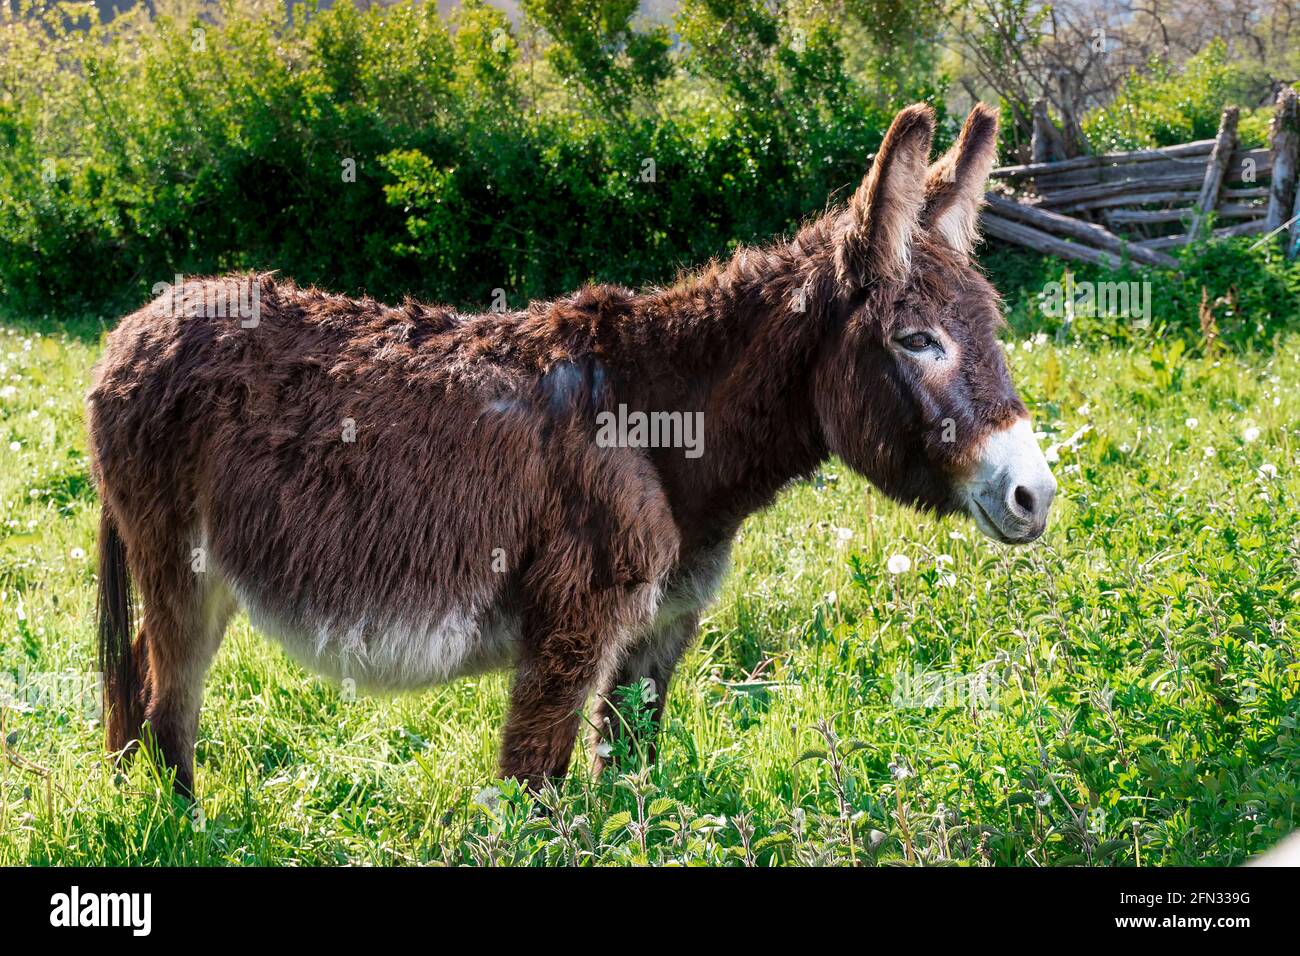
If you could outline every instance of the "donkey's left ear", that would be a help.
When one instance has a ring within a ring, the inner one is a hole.
[[[984,198],[987,180],[996,160],[998,117],[996,109],[978,102],[967,118],[957,142],[929,168],[926,179],[926,200],[922,218],[924,226],[934,230],[947,245],[963,256],[969,256],[978,238],[978,217]]]
[[[873,278],[897,281],[905,277],[910,264],[911,250],[921,227],[921,215],[925,197],[923,182],[934,128],[934,112],[925,104],[914,104],[900,111],[893,120],[875,157],[872,167],[852,197],[838,224],[835,251],[836,278],[847,288],[860,288]]]

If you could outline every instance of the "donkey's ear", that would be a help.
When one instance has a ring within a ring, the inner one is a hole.
[[[957,142],[930,168],[926,178],[926,200],[923,219],[926,226],[933,229],[953,250],[964,256],[969,256],[978,238],[978,215],[983,203],[987,180],[996,160],[998,117],[996,109],[978,102],[967,118]]]
[[[912,246],[919,229],[925,196],[924,179],[935,123],[933,111],[925,104],[913,104],[898,113],[886,134],[870,170],[852,197],[839,225],[835,251],[836,274],[840,282],[852,288],[860,287],[873,277],[897,280],[905,276],[910,263]]]

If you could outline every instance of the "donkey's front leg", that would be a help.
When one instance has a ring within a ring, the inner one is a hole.
[[[567,771],[581,718],[580,712],[592,687],[617,668],[626,634],[634,627],[634,608],[625,591],[611,588],[604,597],[572,602],[562,615],[540,613],[526,618],[522,653],[512,692],[510,711],[503,737],[499,772],[503,778],[514,777],[535,790],[550,778],[562,777]]]
[[[699,613],[681,613],[662,623],[658,621],[627,655],[622,664],[597,691],[597,699],[593,707],[593,770],[598,777],[621,750],[640,751],[648,763],[656,760],[656,742],[665,709],[669,684],[678,662],[694,638],[698,627]],[[641,693],[641,713],[628,713],[619,698],[619,689],[643,680],[647,682]]]

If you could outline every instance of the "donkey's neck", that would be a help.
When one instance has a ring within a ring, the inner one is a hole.
[[[621,336],[621,349],[641,370],[628,391],[636,405],[647,411],[698,413],[704,442],[700,457],[688,458],[683,448],[663,448],[651,451],[686,541],[706,545],[730,536],[744,518],[769,504],[788,482],[811,473],[828,455],[813,402],[815,365],[829,335],[836,334],[829,316],[833,294],[814,258],[796,242],[738,255],[726,266],[714,266],[675,287],[641,296]]]

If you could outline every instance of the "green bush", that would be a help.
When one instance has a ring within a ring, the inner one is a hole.
[[[139,10],[101,26],[86,3],[36,12],[4,25],[0,88],[17,92],[0,101],[0,293],[12,304],[62,312],[139,303],[154,283],[173,276],[239,268],[272,269],[334,289],[392,297],[406,294],[479,307],[500,287],[514,303],[561,292],[589,279],[638,283],[668,280],[682,265],[791,228],[861,176],[898,102],[877,103],[848,65],[846,29],[818,3],[791,4],[776,12],[757,0],[687,0],[677,18],[683,44],[670,54],[663,29],[632,26],[636,5],[620,0],[585,0],[577,17],[571,4],[532,0],[520,36],[500,11],[469,0],[446,22],[432,4],[404,3],[360,12],[347,2],[288,21],[278,6],[228,0],[215,15],[164,7],[152,21]],[[899,73],[890,92],[902,101],[936,93]],[[709,44],[723,35],[751,55],[737,58]],[[600,13],[601,28],[588,31],[585,16]],[[520,43],[543,55],[521,56]]]
[[[896,3],[859,0],[835,8],[819,0],[800,0],[774,8],[761,0],[685,0],[676,12],[676,46],[662,27],[637,24],[631,0],[526,0],[518,27],[494,8],[468,0],[446,21],[433,4],[410,1],[359,11],[347,2],[287,18],[278,4],[228,0],[214,13],[176,0],[151,19],[141,8],[101,25],[89,3],[43,8],[26,3],[0,32],[0,296],[11,309],[64,314],[134,306],[171,275],[272,268],[303,282],[393,299],[408,294],[470,308],[482,307],[500,288],[515,305],[595,280],[635,285],[667,281],[682,267],[791,229],[857,183],[896,108],[919,98],[935,103],[941,118],[937,147],[947,146],[961,119],[942,112],[943,79],[932,60],[938,6],[923,4],[915,21]],[[1116,104],[1089,117],[1088,132],[1101,149],[1145,145],[1213,135],[1219,112],[1250,80],[1216,43],[1174,75],[1159,68],[1131,80]],[[1195,331],[1202,284],[1213,301],[1231,295],[1262,329],[1274,329],[1295,293],[1294,272],[1241,244],[1206,249],[1176,277],[1156,277],[1173,326]],[[1042,324],[1030,307],[1058,263],[995,251],[988,256],[1018,324]],[[1259,141],[1258,117],[1245,118],[1242,136]]]
[[[1131,74],[1114,101],[1090,113],[1081,123],[1094,152],[1121,151],[1172,145],[1215,137],[1223,108],[1227,105],[1239,105],[1256,101],[1260,87],[1266,87],[1261,67],[1230,59],[1225,42],[1217,38],[1178,69],[1154,60],[1145,72]],[[1242,109],[1238,133],[1242,142],[1249,147],[1265,146],[1272,109],[1267,107],[1254,110]]]
[[[1018,336],[1041,332],[1093,340],[1109,339],[1124,342],[1171,336],[1202,344],[1207,331],[1202,322],[1214,321],[1211,330],[1220,344],[1271,348],[1279,335],[1300,325],[1300,260],[1287,261],[1280,253],[1280,242],[1259,243],[1259,236],[1199,243],[1181,251],[1178,270],[1148,270],[1129,264],[1117,270],[1077,263],[1067,263],[1019,249],[993,249],[980,258],[995,285],[1004,293],[1008,323]],[[1092,314],[1084,308],[1069,321],[1045,307],[1050,283],[1064,284],[1067,273],[1077,283],[1138,283],[1148,316]]]

